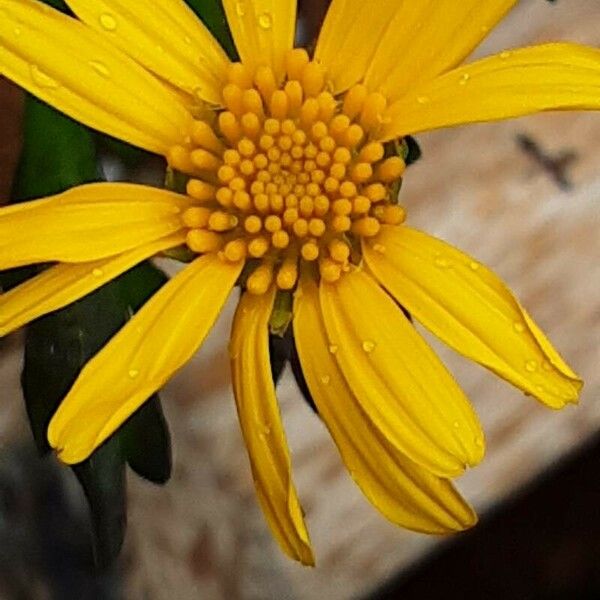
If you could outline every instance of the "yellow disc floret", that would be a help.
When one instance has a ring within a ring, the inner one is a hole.
[[[264,294],[274,282],[282,291],[295,288],[302,262],[324,281],[334,282],[360,260],[360,239],[376,237],[383,225],[396,225],[403,222],[406,215],[393,196],[393,185],[402,177],[406,165],[400,156],[386,156],[384,145],[376,140],[388,102],[380,93],[371,93],[362,85],[354,85],[340,99],[327,90],[326,74],[320,64],[310,61],[306,50],[294,49],[286,57],[286,80],[279,83],[270,67],[260,66],[254,73],[241,63],[231,64],[222,95],[223,109],[218,115],[214,127],[202,121],[194,122],[189,137],[189,145],[172,148],[169,154],[170,167],[189,175],[186,192],[195,202],[182,215],[183,224],[188,229],[187,246],[195,253],[217,252],[222,260],[234,262],[249,260],[246,288],[253,294]]]

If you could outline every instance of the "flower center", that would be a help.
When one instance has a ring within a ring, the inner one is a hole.
[[[334,282],[360,260],[360,238],[377,236],[382,224],[400,224],[405,218],[404,210],[397,205],[393,187],[403,174],[406,165],[400,156],[386,156],[384,145],[375,139],[387,104],[380,93],[369,93],[363,85],[355,85],[341,98],[335,98],[326,88],[325,74],[318,63],[310,61],[306,51],[297,48],[286,55],[286,81],[279,87],[271,68],[261,67],[253,74],[239,62],[231,66],[223,93],[224,110],[219,113],[214,128],[203,121],[194,121],[189,147],[175,147],[170,151],[169,162],[172,167],[191,176],[187,184],[187,193],[196,202],[183,215],[184,226],[188,228],[187,245],[194,253],[218,252],[224,261],[248,260],[252,268],[246,283],[247,289],[255,294],[265,293],[274,281],[281,290],[294,289],[301,264],[314,265],[315,272],[326,281]]]

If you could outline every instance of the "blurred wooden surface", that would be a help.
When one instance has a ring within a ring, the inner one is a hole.
[[[581,404],[559,413],[548,411],[478,367],[435,345],[477,407],[487,435],[489,452],[483,464],[466,475],[459,484],[466,497],[483,513],[546,469],[600,429],[600,207],[600,114],[560,114],[538,116],[501,124],[479,125],[420,136],[425,158],[408,172],[401,199],[409,210],[409,223],[460,246],[496,270],[511,286],[587,383]],[[173,481],[159,489],[131,477],[129,531],[126,552],[128,598],[135,600],[251,600],[339,600],[360,597],[440,543],[440,539],[404,532],[385,522],[364,500],[347,475],[324,428],[300,398],[289,376],[283,380],[279,394],[293,452],[295,475],[317,557],[317,569],[303,569],[282,557],[271,538],[256,503],[230,390],[227,345],[232,303],[200,353],[169,385],[163,395],[173,434],[175,466]],[[571,0],[552,5],[540,0],[527,0],[495,31],[477,54],[484,55],[507,47],[564,39],[600,45],[599,0]],[[0,361],[0,378],[9,393],[2,393],[1,443],[27,434],[17,390],[19,364],[17,338],[13,338]],[[579,156],[568,172],[574,186],[571,192],[561,191],[547,173],[517,146],[516,135],[526,133],[551,155],[573,149]]]

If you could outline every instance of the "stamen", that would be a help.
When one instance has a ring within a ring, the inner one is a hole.
[[[387,106],[386,98],[378,92],[369,92],[364,85],[356,85],[349,89],[340,103],[326,88],[326,73],[320,64],[310,61],[305,50],[297,49],[286,53],[285,64],[287,78],[280,86],[271,67],[261,65],[253,73],[241,64],[230,65],[222,92],[225,109],[219,113],[215,130],[205,121],[193,121],[187,144],[171,148],[168,155],[170,167],[190,175],[185,188],[193,205],[181,213],[182,226],[187,228],[187,246],[195,253],[215,252],[224,260],[232,262],[254,259],[262,261],[246,279],[247,290],[255,294],[265,293],[275,283],[280,290],[292,290],[297,284],[300,261],[317,263],[319,268],[310,270],[324,282],[334,283],[360,261],[360,238],[375,238],[383,225],[398,226],[405,220],[405,212],[391,197],[394,183],[402,176],[406,165],[399,156],[385,158],[383,143],[368,139],[374,137]]]
[[[249,292],[256,295],[260,295],[267,292],[273,280],[273,265],[269,262],[264,262],[259,266],[257,267],[247,280],[247,288]]]
[[[287,76],[289,80],[300,80],[305,67],[309,62],[309,56],[305,49],[301,48],[297,48],[289,51],[285,57],[285,65]]]
[[[276,281],[279,288],[283,290],[292,290],[296,284],[298,277],[298,271],[297,260],[294,258],[288,258],[283,263],[278,272]]]
[[[214,199],[217,191],[215,187],[203,181],[196,179],[190,179],[187,184],[186,187],[187,194],[196,200],[203,202]]]
[[[406,168],[406,165],[403,159],[399,157],[392,157],[387,159],[378,166],[376,173],[376,178],[386,183],[391,183],[399,179],[403,174]]]

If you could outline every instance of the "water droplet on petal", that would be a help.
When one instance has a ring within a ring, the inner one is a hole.
[[[508,51],[504,51],[500,53],[500,58],[504,60],[508,59],[511,55],[512,54]]]
[[[15,27],[13,31],[15,35],[20,36],[22,32],[22,31],[19,27]]]
[[[480,264],[474,261],[471,261],[469,265],[470,269],[474,271],[475,271],[479,270],[480,266]]]
[[[538,367],[538,363],[534,360],[530,360],[525,363],[525,368],[528,372],[532,373],[536,371]]]
[[[190,45],[192,44],[192,40],[188,35],[184,36],[184,42],[189,45]]]
[[[515,322],[513,326],[514,331],[518,333],[522,333],[525,331],[525,327],[523,323],[519,322]]]
[[[417,98],[417,102],[420,104],[427,104],[430,100],[430,98],[426,96],[418,96]]]
[[[479,448],[483,448],[485,444],[484,445],[484,440],[480,437],[475,437],[474,442],[475,446]]]
[[[459,429],[460,427],[460,423],[458,421],[454,421],[453,423],[453,427],[456,429]]]
[[[329,384],[331,379],[330,376],[326,375],[325,375],[321,377],[321,381],[324,385],[328,385]]]
[[[434,261],[436,266],[440,268],[446,268],[450,265],[449,261],[442,256],[437,256]]]
[[[94,277],[100,277],[104,274],[103,270],[99,268],[94,268],[96,269],[93,269],[92,273]]]
[[[259,17],[258,21],[259,25],[262,29],[267,30],[271,29],[271,28],[273,24],[273,20],[271,14],[267,12],[263,12]]]
[[[107,31],[111,32],[117,30],[117,22],[114,16],[108,13],[103,13],[99,18],[100,25]]]
[[[338,347],[337,345],[330,345],[329,347],[329,351],[331,354],[335,354],[337,353],[339,348]]]
[[[373,249],[375,251],[381,254],[385,254],[386,250],[386,248],[384,245],[380,244],[374,244]]]
[[[470,78],[470,74],[466,73],[464,73],[461,77],[459,81],[459,85],[466,85]]]
[[[242,1],[238,1],[236,4],[236,12],[239,17],[244,17],[245,15],[245,3]]]
[[[139,370],[135,369],[130,369],[128,373],[129,377],[132,379],[134,379],[138,377],[140,373]]]
[[[375,342],[368,340],[367,340],[363,342],[362,346],[363,350],[367,353],[369,353],[373,352],[376,347],[376,346]]]
[[[110,78],[110,72],[106,65],[103,63],[99,61],[90,61],[90,65],[97,73],[106,78]]]
[[[38,86],[42,88],[51,89],[56,89],[60,87],[59,83],[55,80],[39,69],[38,65],[30,65],[30,72],[33,82]]]

